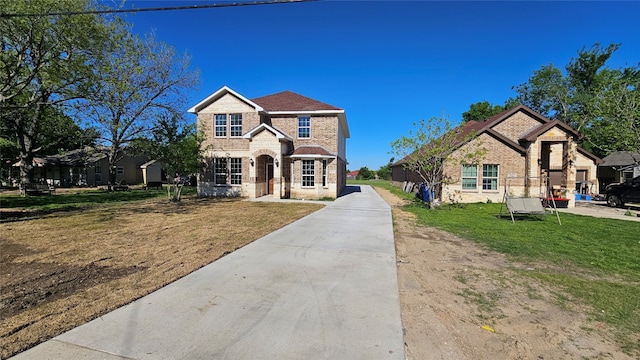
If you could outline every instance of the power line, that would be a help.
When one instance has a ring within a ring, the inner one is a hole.
[[[317,0],[266,0],[262,1],[242,2],[232,3],[212,4],[164,7],[124,9],[94,10],[67,12],[28,13],[15,13],[17,14],[0,13],[0,18],[29,17],[55,16],[66,15],[98,14],[117,13],[133,13],[138,12],[161,11],[186,10],[193,9],[217,8],[262,5],[266,5],[290,3],[306,2],[319,1]]]

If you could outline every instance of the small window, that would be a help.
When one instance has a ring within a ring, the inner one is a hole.
[[[498,165],[492,164],[494,165],[483,165],[482,182],[482,190],[498,190]]]
[[[462,190],[477,190],[477,165],[462,165]]]
[[[314,165],[315,161],[313,160],[302,160],[302,186],[305,187],[313,187],[315,184],[315,170]]]
[[[102,172],[102,167],[100,165],[96,165],[94,169],[94,173],[97,174],[101,174]]]
[[[119,175],[124,175],[124,167],[122,166],[117,166],[116,170],[116,174]]]
[[[242,183],[242,159],[240,158],[231,158],[230,161],[230,172],[231,184],[234,185],[241,185]]]
[[[214,158],[214,181],[216,185],[227,185],[227,158]]]
[[[308,116],[302,116],[298,117],[298,138],[310,138],[310,117]]]
[[[226,114],[216,114],[215,117],[215,137],[226,137],[227,125],[227,118]]]
[[[326,160],[322,160],[322,186],[325,187],[327,186],[327,169],[328,161]]]
[[[632,180],[633,178],[633,171],[624,171],[623,174],[622,178],[622,182],[627,182]]]
[[[230,136],[233,137],[238,137],[242,136],[242,114],[231,114],[230,117]]]

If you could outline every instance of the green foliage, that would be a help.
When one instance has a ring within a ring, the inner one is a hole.
[[[515,87],[519,100],[526,105],[550,118],[562,120],[584,134],[585,138],[580,140],[580,145],[597,155],[603,157],[614,151],[632,151],[640,149],[640,65],[616,69],[607,68],[606,63],[619,48],[620,44],[611,44],[605,48],[596,43],[589,49],[583,48],[566,66],[564,72],[550,64],[535,71],[528,81]]]
[[[381,179],[386,180],[390,180],[391,178],[391,166],[394,162],[394,158],[392,157],[387,164],[381,167],[377,172],[378,178]]]
[[[368,169],[369,168],[365,166],[360,168],[357,176],[356,177],[357,180],[367,180],[374,179],[375,177],[375,172],[372,171]]]
[[[505,110],[505,107],[498,105],[491,105],[487,100],[482,102],[478,102],[470,105],[469,110],[463,113],[462,116],[463,122],[465,122],[473,120],[478,121],[482,121],[488,118]]]
[[[12,129],[18,148],[19,156],[22,161],[21,176],[23,182],[28,181],[31,174],[33,152],[38,146],[38,135],[47,130],[43,127],[49,112],[57,106],[79,97],[94,80],[93,74],[95,55],[110,33],[109,24],[96,14],[81,14],[72,16],[50,16],[4,17],[0,19],[1,48],[0,59],[0,119],[4,129]],[[28,13],[37,14],[47,12],[81,11],[92,9],[92,3],[88,0],[44,0],[22,1],[0,0],[0,7],[4,13]]]
[[[152,137],[137,139],[132,142],[132,146],[137,152],[160,162],[167,173],[169,178],[173,178],[174,174],[181,176],[189,176],[199,173],[204,164],[203,154],[203,150],[201,146],[204,136],[197,133],[195,124],[184,124],[179,118],[173,117],[161,117],[152,131]],[[180,200],[181,185],[174,184],[172,197],[175,201]]]

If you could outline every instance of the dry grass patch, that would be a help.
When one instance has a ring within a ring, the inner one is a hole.
[[[164,200],[153,200],[108,206],[74,213],[55,214],[40,219],[0,224],[0,358],[6,358],[128,303],[178,279],[255,240],[322,207],[315,204],[269,203],[233,200],[187,199],[180,203],[169,203]]]

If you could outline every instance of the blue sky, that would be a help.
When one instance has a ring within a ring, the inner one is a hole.
[[[622,43],[621,47],[608,62],[609,67],[636,66],[640,61],[640,2],[593,2],[571,1],[562,2],[482,1],[319,1],[315,2],[173,11],[143,12],[127,15],[136,32],[147,33],[154,29],[157,39],[191,55],[193,67],[201,70],[201,87],[190,95],[184,111],[226,84],[249,99],[287,90],[345,109],[351,134],[347,142],[348,169],[355,170],[363,166],[376,170],[392,158],[390,143],[408,133],[418,120],[445,115],[455,125],[471,104],[483,100],[499,105],[514,94],[512,87],[527,81],[534,70],[548,64],[563,68],[580,49],[595,44]],[[129,0],[128,4],[139,8],[221,3],[217,1],[183,0],[179,1]]]

